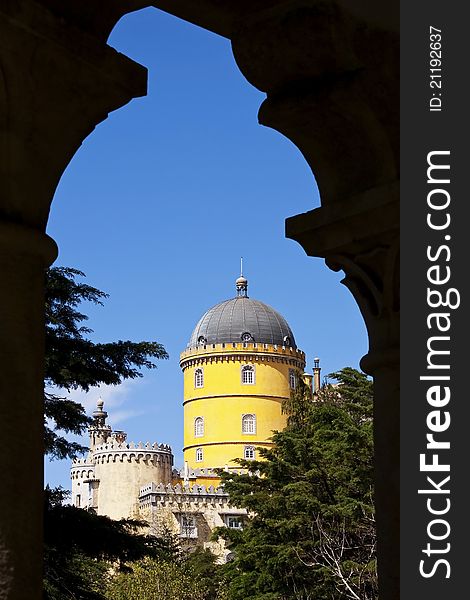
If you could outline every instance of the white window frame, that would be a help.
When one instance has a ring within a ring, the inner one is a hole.
[[[297,378],[296,373],[294,369],[289,369],[289,385],[292,390],[293,390],[296,388],[297,382]]]
[[[194,436],[197,437],[202,437],[204,436],[205,426],[204,418],[201,416],[199,416],[194,419]]]
[[[225,524],[227,528],[234,529],[242,530],[243,528],[243,524],[242,519],[240,515],[226,515],[225,518]],[[237,523],[236,527],[230,523]]]
[[[203,449],[202,447],[198,447],[195,452],[195,457],[196,462],[202,462],[203,460]]]
[[[204,386],[204,372],[203,368],[199,367],[194,371],[194,388],[203,388]]]
[[[242,414],[242,434],[246,434],[251,435],[256,434],[257,424],[256,414],[252,413]]]
[[[180,533],[180,537],[189,538],[198,538],[196,519],[195,515],[190,513],[180,513],[179,517]]]
[[[255,458],[255,450],[254,446],[245,446],[244,449],[244,459],[249,460],[254,460]]]
[[[255,366],[250,364],[248,365],[243,365],[241,368],[241,381],[242,385],[254,385],[256,380],[256,376]],[[246,380],[245,379],[245,374],[249,374],[248,373],[252,375],[249,378],[247,375],[246,379],[251,379],[250,381]]]

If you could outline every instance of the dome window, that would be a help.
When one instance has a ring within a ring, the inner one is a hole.
[[[248,332],[243,332],[241,336],[242,341],[247,342],[253,341],[253,336]]]
[[[194,421],[194,433],[195,437],[202,437],[204,434],[204,421],[203,417],[196,417]]]
[[[204,387],[204,376],[203,369],[199,368],[195,370],[194,375],[194,387],[196,388],[200,388]]]
[[[296,377],[295,370],[293,369],[289,369],[289,385],[292,390],[294,390],[296,387]]]
[[[242,417],[242,433],[245,434],[255,434],[256,432],[256,415],[254,414],[244,414]]]
[[[200,447],[196,449],[196,462],[202,462],[203,460],[203,449]]]
[[[244,365],[241,370],[241,383],[244,384],[251,385],[255,384],[255,367],[252,365]]]
[[[254,460],[255,458],[255,448],[252,446],[245,446],[244,449],[244,459],[249,460]]]
[[[284,345],[290,347],[291,345],[291,338],[288,336],[284,336],[283,341]]]
[[[205,345],[207,343],[207,339],[203,336],[202,335],[198,337],[198,341],[197,339],[199,345]]]

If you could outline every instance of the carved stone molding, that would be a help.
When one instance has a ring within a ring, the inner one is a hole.
[[[326,265],[334,271],[344,270],[346,277],[341,281],[352,293],[360,309],[368,330],[370,347],[369,353],[361,360],[361,366],[367,372],[373,375],[375,370],[383,364],[389,365],[399,363],[399,241],[397,237],[390,245],[380,245],[371,250],[354,256],[342,255],[332,255],[326,258]]]

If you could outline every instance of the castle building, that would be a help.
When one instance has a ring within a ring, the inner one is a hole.
[[[204,484],[220,481],[212,470],[218,468],[237,470],[236,458],[253,459],[258,458],[258,449],[272,446],[269,440],[273,431],[285,428],[286,420],[281,410],[281,404],[295,386],[297,377],[305,369],[305,354],[297,348],[294,336],[286,320],[273,308],[248,296],[248,281],[242,276],[236,280],[236,296],[209,309],[200,319],[193,331],[186,349],[181,355],[180,363],[184,376],[184,443],[185,479]]]
[[[163,484],[169,484],[172,480],[173,454],[170,446],[163,444],[126,443],[126,432],[120,431],[112,431],[110,426],[106,424],[107,412],[103,410],[104,403],[100,399],[93,414],[93,423],[89,429],[90,443],[88,455],[83,459],[74,460],[71,469],[72,491],[72,499],[75,506],[91,509],[102,515],[117,519],[139,516],[139,496],[142,485],[150,481],[156,481]]]
[[[259,448],[270,448],[272,432],[285,428],[286,418],[282,411],[282,402],[289,397],[300,376],[316,391],[320,386],[320,369],[318,359],[314,361],[313,376],[305,373],[305,354],[297,347],[294,335],[284,317],[267,304],[248,297],[248,281],[241,275],[236,281],[236,296],[210,308],[197,323],[180,358],[184,379],[184,468],[180,471],[173,470],[173,455],[170,447],[164,444],[127,443],[125,432],[112,430],[106,423],[107,414],[99,400],[90,429],[90,448],[86,459],[74,460],[71,471],[73,504],[116,518],[138,517],[146,519],[152,531],[158,534],[165,528],[177,533],[191,545],[199,544],[210,548],[217,554],[226,556],[226,549],[210,540],[211,531],[217,526],[240,527],[247,512],[230,504],[230,499],[220,486],[220,477],[215,469],[238,472],[241,468],[236,459],[259,459]]]

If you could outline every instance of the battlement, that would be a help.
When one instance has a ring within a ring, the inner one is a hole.
[[[122,443],[113,438],[110,439],[110,440],[95,447],[94,454],[105,452],[123,451],[132,450],[144,450],[154,452],[159,452],[172,453],[172,450],[170,446],[166,444],[159,444],[155,441],[153,444],[140,442],[136,443],[132,442],[126,443]]]
[[[156,505],[168,505],[184,503],[207,503],[228,504],[228,494],[220,487],[199,485],[163,484],[150,483],[140,488],[139,503],[141,508]]]
[[[272,360],[275,356],[280,360],[295,360],[295,362],[305,365],[305,353],[301,350],[290,347],[273,344],[249,342],[234,343],[227,343],[209,344],[188,348],[180,354],[180,365],[183,370],[193,361],[198,359],[225,358],[233,361],[238,353],[243,359],[249,358],[251,360]]]
[[[156,464],[168,463],[172,464],[173,457],[171,447],[166,444],[159,444],[156,442],[152,444],[139,442],[137,445],[133,442],[127,443],[119,443],[116,439],[112,439],[107,442],[98,446],[94,449],[93,458],[93,463],[118,462],[131,462],[150,461]]]
[[[94,465],[86,464],[73,464],[70,470],[70,476],[72,480],[77,479],[81,479],[86,480],[94,478]]]
[[[93,467],[92,455],[93,454],[89,453],[88,454],[85,458],[76,458],[72,460],[72,469],[76,466],[89,466]]]
[[[214,469],[210,468],[197,468],[193,469],[190,469],[187,474],[189,478],[205,477],[206,478],[216,478],[220,479],[220,475],[218,475]],[[180,471],[180,475],[183,479],[184,475],[184,468]]]

